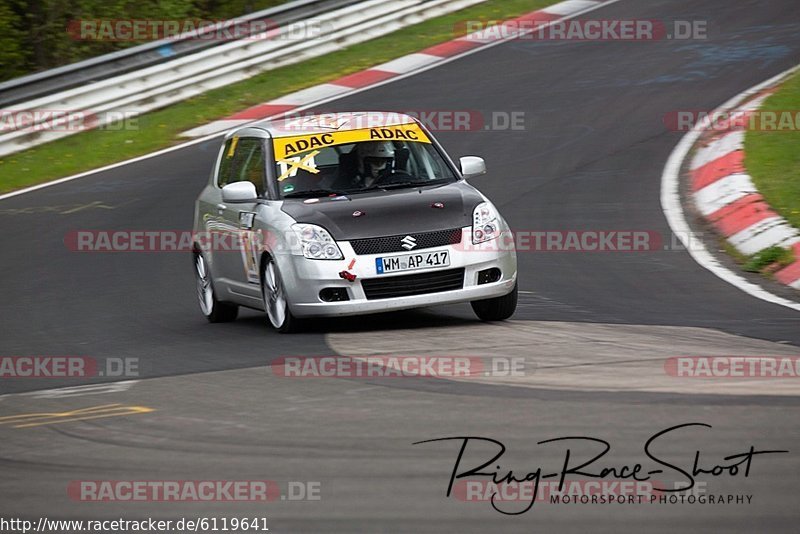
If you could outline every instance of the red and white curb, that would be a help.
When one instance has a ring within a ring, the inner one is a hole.
[[[199,137],[219,133],[253,121],[281,115],[296,109],[313,103],[360,90],[431,66],[463,53],[501,41],[515,38],[530,32],[522,29],[533,27],[537,28],[548,23],[574,15],[608,2],[604,0],[568,0],[507,21],[500,25],[508,25],[501,31],[494,31],[490,28],[430,47],[417,53],[410,54],[360,72],[348,75],[333,81],[298,91],[250,108],[230,116],[181,133],[182,137]]]
[[[744,165],[744,143],[745,133],[742,129],[711,134],[700,139],[697,150],[690,164],[691,191],[698,211],[741,253],[751,255],[771,247],[794,248],[796,261],[775,273],[775,278],[782,283],[800,290],[800,232],[770,208],[755,186]],[[740,113],[747,114],[756,111],[777,88],[774,84],[731,110],[732,114]]]

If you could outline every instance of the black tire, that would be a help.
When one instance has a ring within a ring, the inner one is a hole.
[[[515,312],[518,300],[518,287],[516,283],[513,290],[505,296],[482,300],[472,301],[471,305],[476,315],[483,321],[503,321],[510,318]]]
[[[196,252],[194,256],[198,298],[201,311],[206,318],[211,323],[221,323],[234,321],[238,315],[238,306],[234,304],[217,300],[216,293],[213,283],[213,278],[207,263],[202,253]]]
[[[261,284],[262,296],[267,323],[280,333],[293,333],[301,330],[301,321],[294,317],[289,308],[288,298],[286,297],[283,282],[279,271],[277,265],[271,257],[267,256],[262,263],[261,270]],[[278,302],[276,296],[276,288],[278,294],[283,301],[282,309],[282,313],[276,315],[276,309],[271,309],[271,306],[278,306]]]

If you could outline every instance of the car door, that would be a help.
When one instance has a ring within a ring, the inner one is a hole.
[[[260,298],[258,263],[258,241],[252,230],[254,224],[257,204],[253,202],[239,203],[227,203],[223,201],[217,206],[219,224],[226,235],[220,246],[225,249],[216,252],[218,276],[222,278],[231,292],[251,298],[255,297]],[[263,198],[266,184],[265,152],[263,139],[255,137],[232,137],[226,144],[220,168],[218,183],[220,188],[231,183],[246,181],[253,183],[259,196]]]

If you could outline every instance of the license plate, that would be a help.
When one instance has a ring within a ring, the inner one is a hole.
[[[440,251],[436,252],[419,253],[397,256],[376,258],[376,270],[377,274],[384,274],[421,269],[450,266],[449,251]]]

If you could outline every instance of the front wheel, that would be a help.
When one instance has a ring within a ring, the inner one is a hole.
[[[261,276],[262,295],[267,316],[270,323],[278,332],[285,333],[295,332],[298,328],[298,321],[291,313],[282,280],[275,261],[270,257],[264,261]]]
[[[217,301],[214,289],[211,273],[202,253],[195,253],[195,271],[197,287],[197,294],[200,306],[202,312],[209,322],[213,323],[230,322],[236,320],[238,313],[238,306],[230,303]]]
[[[483,321],[502,321],[511,317],[514,313],[516,309],[518,300],[518,287],[516,282],[513,290],[508,294],[504,296],[482,300],[472,301],[471,305],[476,315]]]

